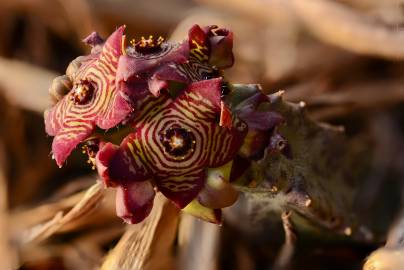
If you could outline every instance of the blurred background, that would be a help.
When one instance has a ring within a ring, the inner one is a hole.
[[[186,37],[188,28],[195,23],[206,25],[214,24],[230,28],[235,34],[234,51],[236,61],[234,67],[225,72],[230,82],[237,83],[260,83],[266,93],[285,90],[285,99],[294,102],[304,101],[311,119],[344,126],[348,139],[369,141],[372,146],[371,170],[368,188],[363,193],[362,203],[369,210],[381,203],[391,205],[388,221],[399,208],[404,167],[404,0],[232,0],[169,0],[0,0],[0,253],[1,269],[96,269],[103,264],[105,255],[115,246],[126,228],[115,215],[113,194],[105,193],[101,204],[92,201],[92,206],[65,217],[82,198],[84,190],[94,184],[94,176],[83,155],[76,153],[61,170],[50,157],[51,138],[45,135],[42,114],[49,105],[48,89],[53,78],[64,73],[68,63],[78,56],[90,52],[81,40],[95,30],[105,37],[120,25],[126,24],[128,38],[137,38],[143,35],[160,35],[179,41]],[[269,269],[282,242],[283,232],[274,230],[253,236],[233,222],[219,229],[198,223],[192,227],[199,237],[179,235],[174,237],[193,239],[201,245],[190,255],[180,255],[183,269]],[[352,246],[337,245],[326,249],[314,245],[296,257],[296,261],[291,269],[360,269],[364,259],[378,245]],[[375,194],[386,187],[391,193],[391,201],[380,202]],[[142,269],[176,269],[178,264],[168,263],[162,266],[146,266]]]

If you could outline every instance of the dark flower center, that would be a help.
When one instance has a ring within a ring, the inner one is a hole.
[[[74,87],[73,91],[70,98],[75,104],[82,105],[87,104],[91,99],[94,93],[95,88],[93,84],[91,82],[87,81],[82,81]]]
[[[186,129],[179,127],[171,127],[165,131],[160,135],[160,139],[164,147],[165,152],[177,158],[183,159],[189,153],[194,151],[195,143],[195,137],[192,132]]]
[[[160,37],[156,39],[151,36],[147,39],[143,37],[138,42],[133,39],[130,41],[131,45],[126,49],[126,53],[130,56],[139,59],[143,59],[148,60],[160,58],[166,55],[179,46],[179,43],[175,43],[165,42],[164,38]]]
[[[151,34],[147,40],[145,37],[141,37],[140,41],[136,42],[134,41],[136,40],[132,40],[131,43],[134,47],[137,53],[144,54],[149,54],[159,52],[162,48],[161,44],[162,45],[164,41],[164,38],[160,36],[156,40]]]

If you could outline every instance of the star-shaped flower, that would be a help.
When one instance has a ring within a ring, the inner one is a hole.
[[[184,89],[191,82],[213,78],[221,76],[221,69],[227,68],[233,65],[234,59],[232,51],[233,39],[233,34],[228,30],[214,26],[210,26],[202,28],[198,25],[194,25],[189,31],[187,39],[180,43],[167,42],[162,37],[156,38],[150,35],[147,39],[143,37],[138,41],[132,40],[131,44],[126,51],[126,55],[122,56],[119,61],[118,74],[117,81],[123,82],[122,87],[127,90],[129,95],[138,93],[138,91],[133,91],[133,88],[139,88],[147,89],[155,96],[159,96],[161,91],[174,87]]]
[[[46,131],[50,136],[55,136],[53,141],[52,148],[53,156],[60,167],[74,148],[81,142],[90,136],[93,132],[96,126],[102,129],[108,129],[114,127],[124,119],[132,110],[132,108],[122,92],[117,90],[116,79],[116,75],[119,57],[123,55],[122,44],[124,27],[120,27],[102,44],[97,43],[97,48],[93,49],[93,53],[86,57],[80,62],[80,66],[73,74],[69,74],[71,78],[71,89],[56,105],[45,112],[45,121]]]
[[[118,187],[117,200],[117,214],[129,223],[137,223],[147,216],[151,208],[155,192],[154,188],[160,191],[180,208],[185,208],[191,212],[196,211],[207,214],[210,221],[217,222],[218,209],[232,204],[237,197],[228,180],[232,160],[237,153],[242,143],[247,130],[246,124],[236,118],[226,127],[219,125],[221,115],[227,115],[222,111],[226,107],[221,100],[223,79],[218,78],[190,84],[179,96],[172,98],[165,94],[157,98],[153,97],[139,108],[139,114],[133,121],[134,132],[128,135],[119,146],[108,143],[102,146],[96,157],[96,163],[98,171],[106,186],[113,186]],[[212,214],[208,209],[215,209]]]

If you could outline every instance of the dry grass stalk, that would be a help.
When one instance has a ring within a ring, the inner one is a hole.
[[[40,223],[43,223],[51,219],[59,212],[67,212],[77,204],[84,195],[84,192],[80,191],[65,198],[62,198],[55,202],[49,203],[30,209],[17,211],[11,215],[11,223],[16,232],[36,225]]]
[[[179,268],[183,270],[196,270],[209,269],[211,270],[218,269],[218,259],[219,245],[220,227],[214,224],[211,224],[197,219],[189,215],[185,214],[181,216],[181,222],[179,228],[180,261],[180,265]]]
[[[153,209],[149,217],[140,224],[128,225],[127,230],[116,246],[107,256],[101,268],[103,270],[127,270],[131,269],[136,270],[175,269],[173,258],[173,244],[176,235],[178,220],[178,209],[172,203],[167,200],[159,193],[155,199]]]
[[[5,172],[5,155],[3,146],[1,141],[0,144],[0,231],[2,232],[0,235],[0,253],[1,269],[11,269],[15,266],[16,262],[16,256],[15,251],[11,244],[9,237],[9,229],[8,208],[7,197],[8,199],[7,188],[7,182]]]
[[[390,79],[392,80],[378,81],[357,82],[335,87],[328,87],[326,91],[313,94],[314,89],[320,89],[324,88],[321,81],[316,81],[306,82],[289,89],[285,93],[285,98],[289,100],[297,102],[303,100],[310,107],[315,107],[310,109],[310,115],[315,119],[320,120],[343,116],[353,112],[358,112],[365,109],[380,109],[399,104],[404,101],[404,94],[403,87],[404,81],[401,79]],[[379,90],[384,89],[384,91]]]
[[[104,191],[101,183],[96,183],[85,192],[81,200],[69,211],[65,215],[62,211],[58,211],[52,219],[44,223],[35,226],[31,228],[24,232],[23,237],[19,240],[26,244],[33,242],[39,242],[45,240],[58,231],[64,226],[72,222],[75,222],[80,219],[84,218],[98,206],[102,199],[104,195]]]

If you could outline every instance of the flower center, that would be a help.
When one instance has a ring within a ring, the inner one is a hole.
[[[150,34],[149,38],[141,37],[140,41],[136,42],[134,39],[130,42],[134,47],[137,53],[143,54],[147,54],[159,52],[162,48],[162,44],[164,40],[164,38],[160,36],[156,39],[151,35]]]
[[[81,105],[87,104],[91,99],[93,95],[94,91],[94,85],[91,83],[87,81],[82,81],[80,84],[76,85],[73,91],[71,96],[71,100],[76,104]]]
[[[160,135],[160,139],[163,145],[165,152],[179,159],[184,159],[187,154],[194,151],[195,143],[195,137],[190,130],[185,129],[180,127],[171,127],[164,132]]]
[[[178,148],[183,147],[184,143],[184,141],[182,137],[173,136],[171,137],[170,146],[173,148]]]

